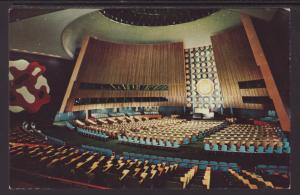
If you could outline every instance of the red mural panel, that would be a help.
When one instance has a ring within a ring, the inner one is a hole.
[[[37,62],[30,62],[20,59],[22,60],[10,61],[9,64],[9,72],[10,94],[10,103],[9,110],[16,113],[18,112],[25,111],[32,113],[38,112],[43,105],[50,102],[50,89],[47,80],[43,75],[47,69],[42,65]]]

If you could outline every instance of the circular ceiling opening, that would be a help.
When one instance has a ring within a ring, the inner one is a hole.
[[[107,9],[99,10],[100,13],[113,20],[121,23],[139,26],[162,26],[179,24],[188,22],[203,18],[212,14],[220,9],[157,9],[151,8],[143,9],[139,8],[137,9]]]

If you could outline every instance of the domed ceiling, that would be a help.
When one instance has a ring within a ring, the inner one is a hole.
[[[210,15],[219,10],[217,9],[166,9],[150,8],[144,9],[139,8],[137,9],[107,9],[99,10],[102,14],[109,18],[113,20],[121,23],[134,25],[139,26],[162,26],[179,24],[196,20]]]
[[[66,9],[40,15],[19,20],[12,20],[9,26],[9,46],[10,50],[20,51],[45,55],[54,56],[69,59],[73,58],[76,49],[80,47],[82,38],[86,36],[91,36],[101,40],[114,42],[133,43],[148,43],[171,42],[183,42],[185,48],[192,48],[211,44],[210,36],[216,33],[236,25],[240,25],[240,12],[267,20],[270,20],[277,9],[198,9],[174,9],[169,8],[159,9],[103,9],[101,10],[97,9]]]

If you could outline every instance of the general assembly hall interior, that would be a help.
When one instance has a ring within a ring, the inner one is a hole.
[[[9,139],[9,185],[11,189],[93,189],[100,190],[123,189],[165,189],[190,190],[230,189],[291,189],[290,166],[291,147],[290,142],[291,123],[289,77],[289,26],[290,10],[286,8],[161,8],[74,8],[16,7],[9,11],[9,107],[10,122]]]

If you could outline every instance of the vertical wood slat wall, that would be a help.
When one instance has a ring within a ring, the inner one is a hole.
[[[261,104],[243,103],[242,96],[268,96],[266,88],[246,89],[240,89],[238,83],[240,81],[246,81],[262,79],[262,75],[258,66],[257,66],[254,58],[246,35],[244,30],[242,26],[238,26],[216,34],[211,37],[215,59],[222,91],[224,103],[224,107],[227,108],[231,107],[235,108],[250,109],[264,109],[264,105]]]
[[[183,42],[171,43],[147,44],[127,44],[107,42],[89,38],[89,42],[86,51],[82,60],[81,66],[66,107],[65,111],[73,111],[117,107],[130,106],[134,107],[139,106],[184,106],[186,102],[184,55]],[[164,84],[168,85],[168,91],[113,91],[85,90],[79,89],[78,86],[80,82],[106,84],[155,84],[159,85]],[[94,98],[96,97],[100,98],[109,97],[164,97],[168,98],[168,102],[137,102],[100,104],[84,105],[73,105],[74,98]]]

